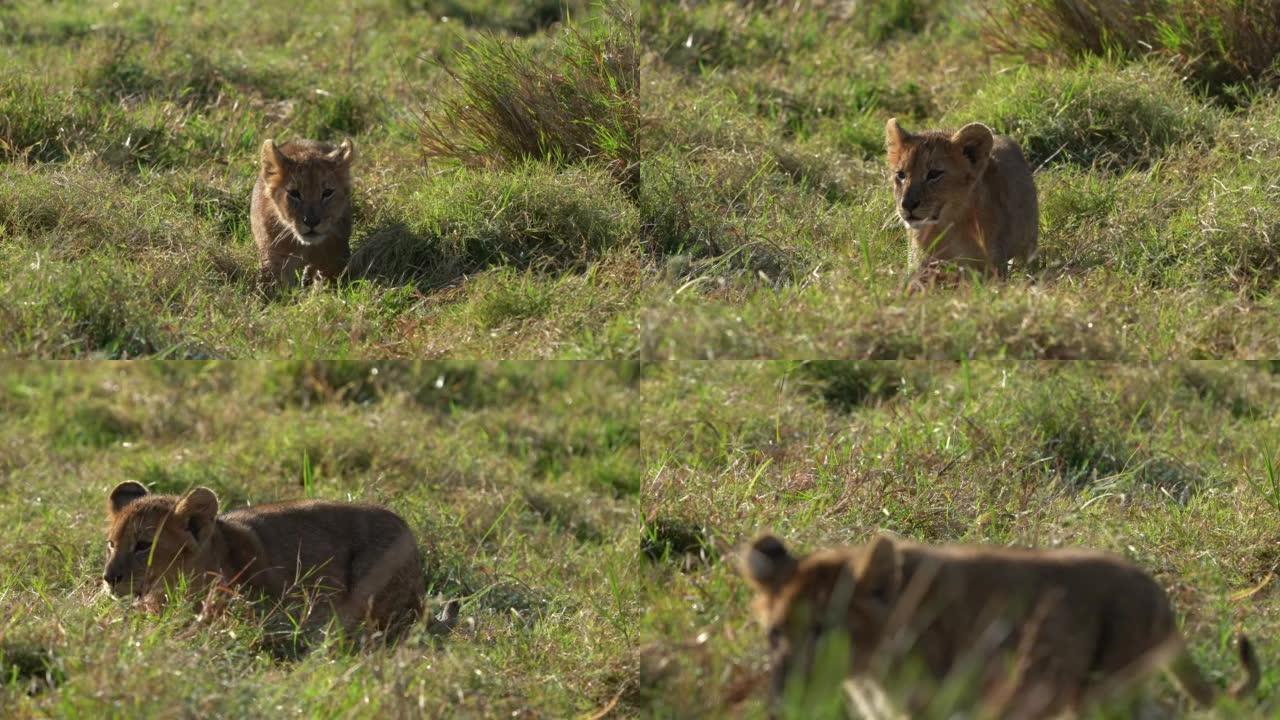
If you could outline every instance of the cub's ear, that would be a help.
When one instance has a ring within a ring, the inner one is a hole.
[[[277,174],[281,171],[284,160],[283,156],[272,139],[266,139],[261,147],[261,171],[264,176],[268,176]]]
[[[980,123],[970,123],[959,130],[951,138],[952,143],[959,146],[967,159],[976,168],[984,168],[990,156],[994,142],[993,134],[988,127]]]
[[[885,130],[886,138],[886,148],[891,154],[897,151],[910,140],[911,135],[901,127],[896,118],[891,118],[887,121]]]
[[[797,560],[789,552],[781,540],[773,535],[767,534],[757,538],[744,553],[740,562],[740,570],[759,591],[771,593],[776,592],[793,576],[798,564]]]
[[[132,481],[126,481],[118,484],[109,494],[109,512],[113,515],[119,513],[130,503],[148,494],[148,490],[138,482]]]
[[[864,551],[855,566],[857,589],[858,594],[868,594],[887,601],[895,596],[899,585],[900,567],[898,552],[893,540],[887,536],[878,534],[864,547]]]
[[[332,161],[344,164],[349,164],[353,158],[354,152],[354,148],[351,139],[347,138],[334,150],[329,153],[327,157]]]
[[[197,487],[189,492],[179,500],[174,512],[182,527],[190,534],[197,544],[203,544],[209,537],[214,527],[218,510],[218,501],[216,495],[206,487]]]

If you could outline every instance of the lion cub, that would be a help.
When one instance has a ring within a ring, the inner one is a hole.
[[[259,282],[264,290],[321,279],[336,280],[346,267],[350,256],[349,240],[352,227],[352,185],[350,169],[353,153],[352,143],[348,138],[337,147],[312,141],[296,141],[278,145],[267,139],[261,147],[260,173],[252,193],[251,225],[260,260]]]
[[[773,689],[780,695],[790,679],[812,677],[815,653],[831,662],[830,646],[824,654],[822,639],[842,638],[848,651],[829,677],[847,677],[846,689],[865,713],[929,717],[948,709],[936,707],[949,692],[971,689],[973,696],[960,696],[983,717],[1042,718],[1074,713],[1158,667],[1166,666],[1194,701],[1209,706],[1219,691],[1205,680],[1188,653],[1164,591],[1147,573],[1122,558],[1091,551],[1014,549],[985,546],[926,546],[878,535],[864,546],[823,550],[797,558],[773,535],[758,538],[742,556],[741,570],[756,590],[753,611],[767,632],[773,657]],[[1228,692],[1237,698],[1252,692],[1259,680],[1260,668],[1247,638],[1240,636],[1237,649],[1247,675]],[[866,708],[880,705],[895,709],[878,713]]]
[[[1029,262],[1036,253],[1038,233],[1038,202],[1031,170],[1014,140],[1004,136],[994,136],[988,126],[971,122],[953,134],[936,131],[907,133],[893,117],[886,124],[887,161],[891,172],[898,215],[909,230],[911,264],[922,271],[945,262],[1004,277],[1012,259]]]
[[[159,602],[168,586],[173,587],[181,575],[196,592],[211,590],[211,585],[235,587],[255,599],[306,601],[312,611],[307,622],[316,627],[335,617],[344,628],[352,629],[363,622],[393,638],[415,621],[422,609],[424,592],[423,566],[415,538],[406,523],[391,511],[380,506],[308,500],[259,505],[218,514],[218,501],[213,491],[199,486],[181,497],[151,494],[141,484],[129,481],[118,484],[109,495],[108,559],[102,578],[115,596],[134,596],[149,602]]]

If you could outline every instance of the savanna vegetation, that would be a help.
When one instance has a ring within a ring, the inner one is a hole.
[[[638,620],[652,590],[635,572],[642,529],[639,389],[645,369],[627,364],[240,364],[173,363],[5,364],[0,369],[0,697],[4,717],[176,718],[181,717],[580,717],[611,707],[631,708]],[[120,479],[138,480],[157,492],[180,493],[200,484],[215,489],[225,507],[305,497],[385,503],[408,521],[422,547],[430,607],[438,611],[447,599],[461,600],[461,620],[449,636],[433,637],[422,622],[393,648],[357,650],[334,640],[303,639],[310,651],[284,653],[256,614],[235,606],[216,621],[199,622],[192,604],[175,598],[160,615],[141,612],[103,590],[107,492]]]
[[[637,20],[646,54],[642,69],[645,154],[641,210],[659,264],[672,279],[665,303],[648,308],[641,322],[644,351],[658,357],[914,357],[1005,356],[1057,358],[1269,357],[1276,355],[1280,142],[1275,3],[1179,0],[1128,3],[1043,0],[978,3],[944,0],[887,2],[703,2],[643,4]],[[895,115],[909,131],[982,122],[1018,140],[1036,173],[1041,205],[1040,266],[1029,275],[1001,284],[971,282],[906,297],[906,233],[896,218],[883,157],[885,121]]]
[[[828,545],[863,543],[874,531],[886,531],[921,542],[1100,548],[1123,555],[1146,568],[1169,593],[1197,660],[1220,687],[1240,674],[1231,639],[1241,630],[1257,640],[1264,668],[1258,698],[1197,712],[1168,679],[1156,676],[1139,704],[1104,707],[1098,718],[1274,718],[1280,602],[1275,583],[1280,533],[1276,432],[1280,377],[1267,365],[1200,363],[1175,364],[856,362],[663,363],[653,366],[643,383],[649,411],[645,425],[645,585],[659,588],[642,609],[638,670],[646,714],[662,717],[764,717],[768,643],[749,613],[750,590],[735,566],[738,548],[769,528],[803,553]],[[783,708],[782,718],[846,718],[841,688],[834,683]],[[938,696],[928,718],[961,717]]]
[[[346,717],[765,717],[765,646],[732,561],[742,542],[771,527],[801,549],[861,541],[878,528],[923,541],[1096,546],[1134,559],[1168,589],[1199,660],[1217,682],[1236,674],[1231,635],[1247,630],[1264,662],[1260,698],[1195,714],[1167,681],[1151,684],[1154,716],[1273,717],[1280,523],[1277,429],[1280,383],[1274,365],[1191,361],[1280,356],[1280,83],[1274,3],[1218,0],[855,0],[686,0],[631,4],[562,0],[393,0],[282,4],[0,0],[0,355],[45,358],[192,358],[196,363],[0,364],[0,708],[17,717],[331,716]],[[105,492],[126,478],[166,493],[208,484],[228,506],[305,496],[385,502],[419,534],[433,603],[462,600],[462,623],[443,639],[420,628],[399,646],[363,651],[324,641],[295,656],[277,653],[251,613],[200,623],[185,603],[145,616],[100,589]],[[892,116],[910,130],[982,122],[1017,139],[1035,170],[1042,214],[1039,264],[1003,283],[972,279],[908,294],[905,232],[895,218],[883,157],[884,122]],[[356,213],[351,269],[342,283],[262,296],[247,212],[262,141],[298,137],[355,141]],[[622,358],[612,363],[474,363],[440,358]],[[842,717],[839,699],[822,696],[785,714]],[[1118,359],[1135,363],[1040,363],[1056,358]],[[243,357],[295,358],[285,363],[218,362]]]
[[[1012,356],[1049,358],[1258,357],[1276,353],[1279,123],[1275,4],[1208,0],[967,2],[963,0],[611,3],[542,0],[514,3],[454,0],[268,6],[11,2],[0,7],[0,347],[14,355],[113,357],[367,356],[904,357]],[[1037,172],[1042,224],[1040,264],[1010,283],[970,282],[907,296],[905,233],[895,219],[882,158],[884,121],[893,115],[911,130],[981,121],[1019,141]],[[355,140],[358,154],[355,253],[346,284],[265,302],[256,294],[246,206],[262,139],[296,137]]]
[[[642,266],[638,210],[638,73],[633,22],[622,6],[566,0],[267,4],[78,3],[8,2],[0,6],[0,346],[6,354],[40,357],[483,356],[601,355],[627,344]],[[247,216],[262,141],[296,137],[333,141],[351,136],[356,146],[355,253],[348,283],[265,302],[255,288],[256,260]]]

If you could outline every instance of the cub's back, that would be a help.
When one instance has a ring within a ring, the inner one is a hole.
[[[912,545],[903,549],[904,567],[927,572],[930,564],[939,560],[936,591],[943,603],[961,609],[1008,606],[1027,613],[1044,601],[1052,601],[1052,615],[1058,619],[1064,643],[1094,642],[1097,632],[1105,633],[1107,646],[1094,648],[1100,659],[1119,667],[1163,642],[1175,628],[1175,619],[1165,591],[1144,569],[1121,557],[1097,551],[1068,549],[1044,550],[974,546],[940,546]]]
[[[997,184],[1001,206],[1005,209],[1004,217],[1007,231],[1009,257],[1020,257],[1028,260],[1034,256],[1038,241],[1038,201],[1032,170],[1016,142],[1008,136],[996,135],[994,141],[990,162],[984,178],[987,182]]]
[[[382,506],[317,500],[307,500],[267,504],[234,510],[224,514],[219,519],[251,530],[274,562],[287,562],[291,564],[318,565],[335,558],[351,558],[354,554],[384,551],[409,542],[413,545],[413,557],[417,557],[416,542],[407,523],[392,511]]]

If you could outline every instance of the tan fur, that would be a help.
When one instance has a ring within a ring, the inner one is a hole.
[[[921,717],[939,689],[949,684],[975,689],[971,703],[980,716],[1022,719],[1070,716],[1160,667],[1166,667],[1198,704],[1211,705],[1219,691],[1204,680],[1186,650],[1165,593],[1149,575],[1123,558],[1091,551],[1014,549],[985,546],[929,546],[878,536],[864,546],[821,550],[805,557],[793,557],[778,538],[767,535],[755,541],[742,558],[743,573],[756,589],[753,611],[770,636],[776,694],[793,678],[809,676],[816,638],[833,631],[845,634],[852,652],[846,675],[853,684],[849,692],[859,706],[869,706],[867,689],[886,692],[910,717]],[[1229,691],[1238,698],[1254,691],[1261,673],[1248,640],[1241,635],[1238,648],[1247,676]]]
[[[983,124],[971,123],[955,133],[932,131],[908,133],[892,118],[886,125],[887,158],[893,185],[896,209],[910,236],[910,255],[913,268],[926,269],[942,263],[952,263],[988,274],[1006,276],[1010,260],[1030,261],[1036,253],[1038,234],[1038,204],[1032,173],[1017,144],[1006,136],[996,136]]]
[[[349,139],[337,147],[311,141],[297,141],[278,145],[267,139],[261,149],[259,176],[253,191],[251,205],[251,224],[260,262],[260,282],[264,289],[314,280],[336,280],[346,268],[350,255],[352,181],[350,169],[354,147]]]
[[[413,534],[402,518],[381,506],[308,500],[261,505],[218,514],[218,501],[213,492],[200,486],[181,497],[151,494],[137,482],[123,482],[109,494],[108,560],[102,577],[115,596],[136,596],[151,605],[161,601],[167,587],[176,587],[182,577],[195,592],[215,597],[220,588],[231,587],[254,599],[302,602],[314,609],[308,622],[320,626],[333,616],[347,629],[364,623],[393,637],[413,622],[421,612],[424,590],[422,561]]]

